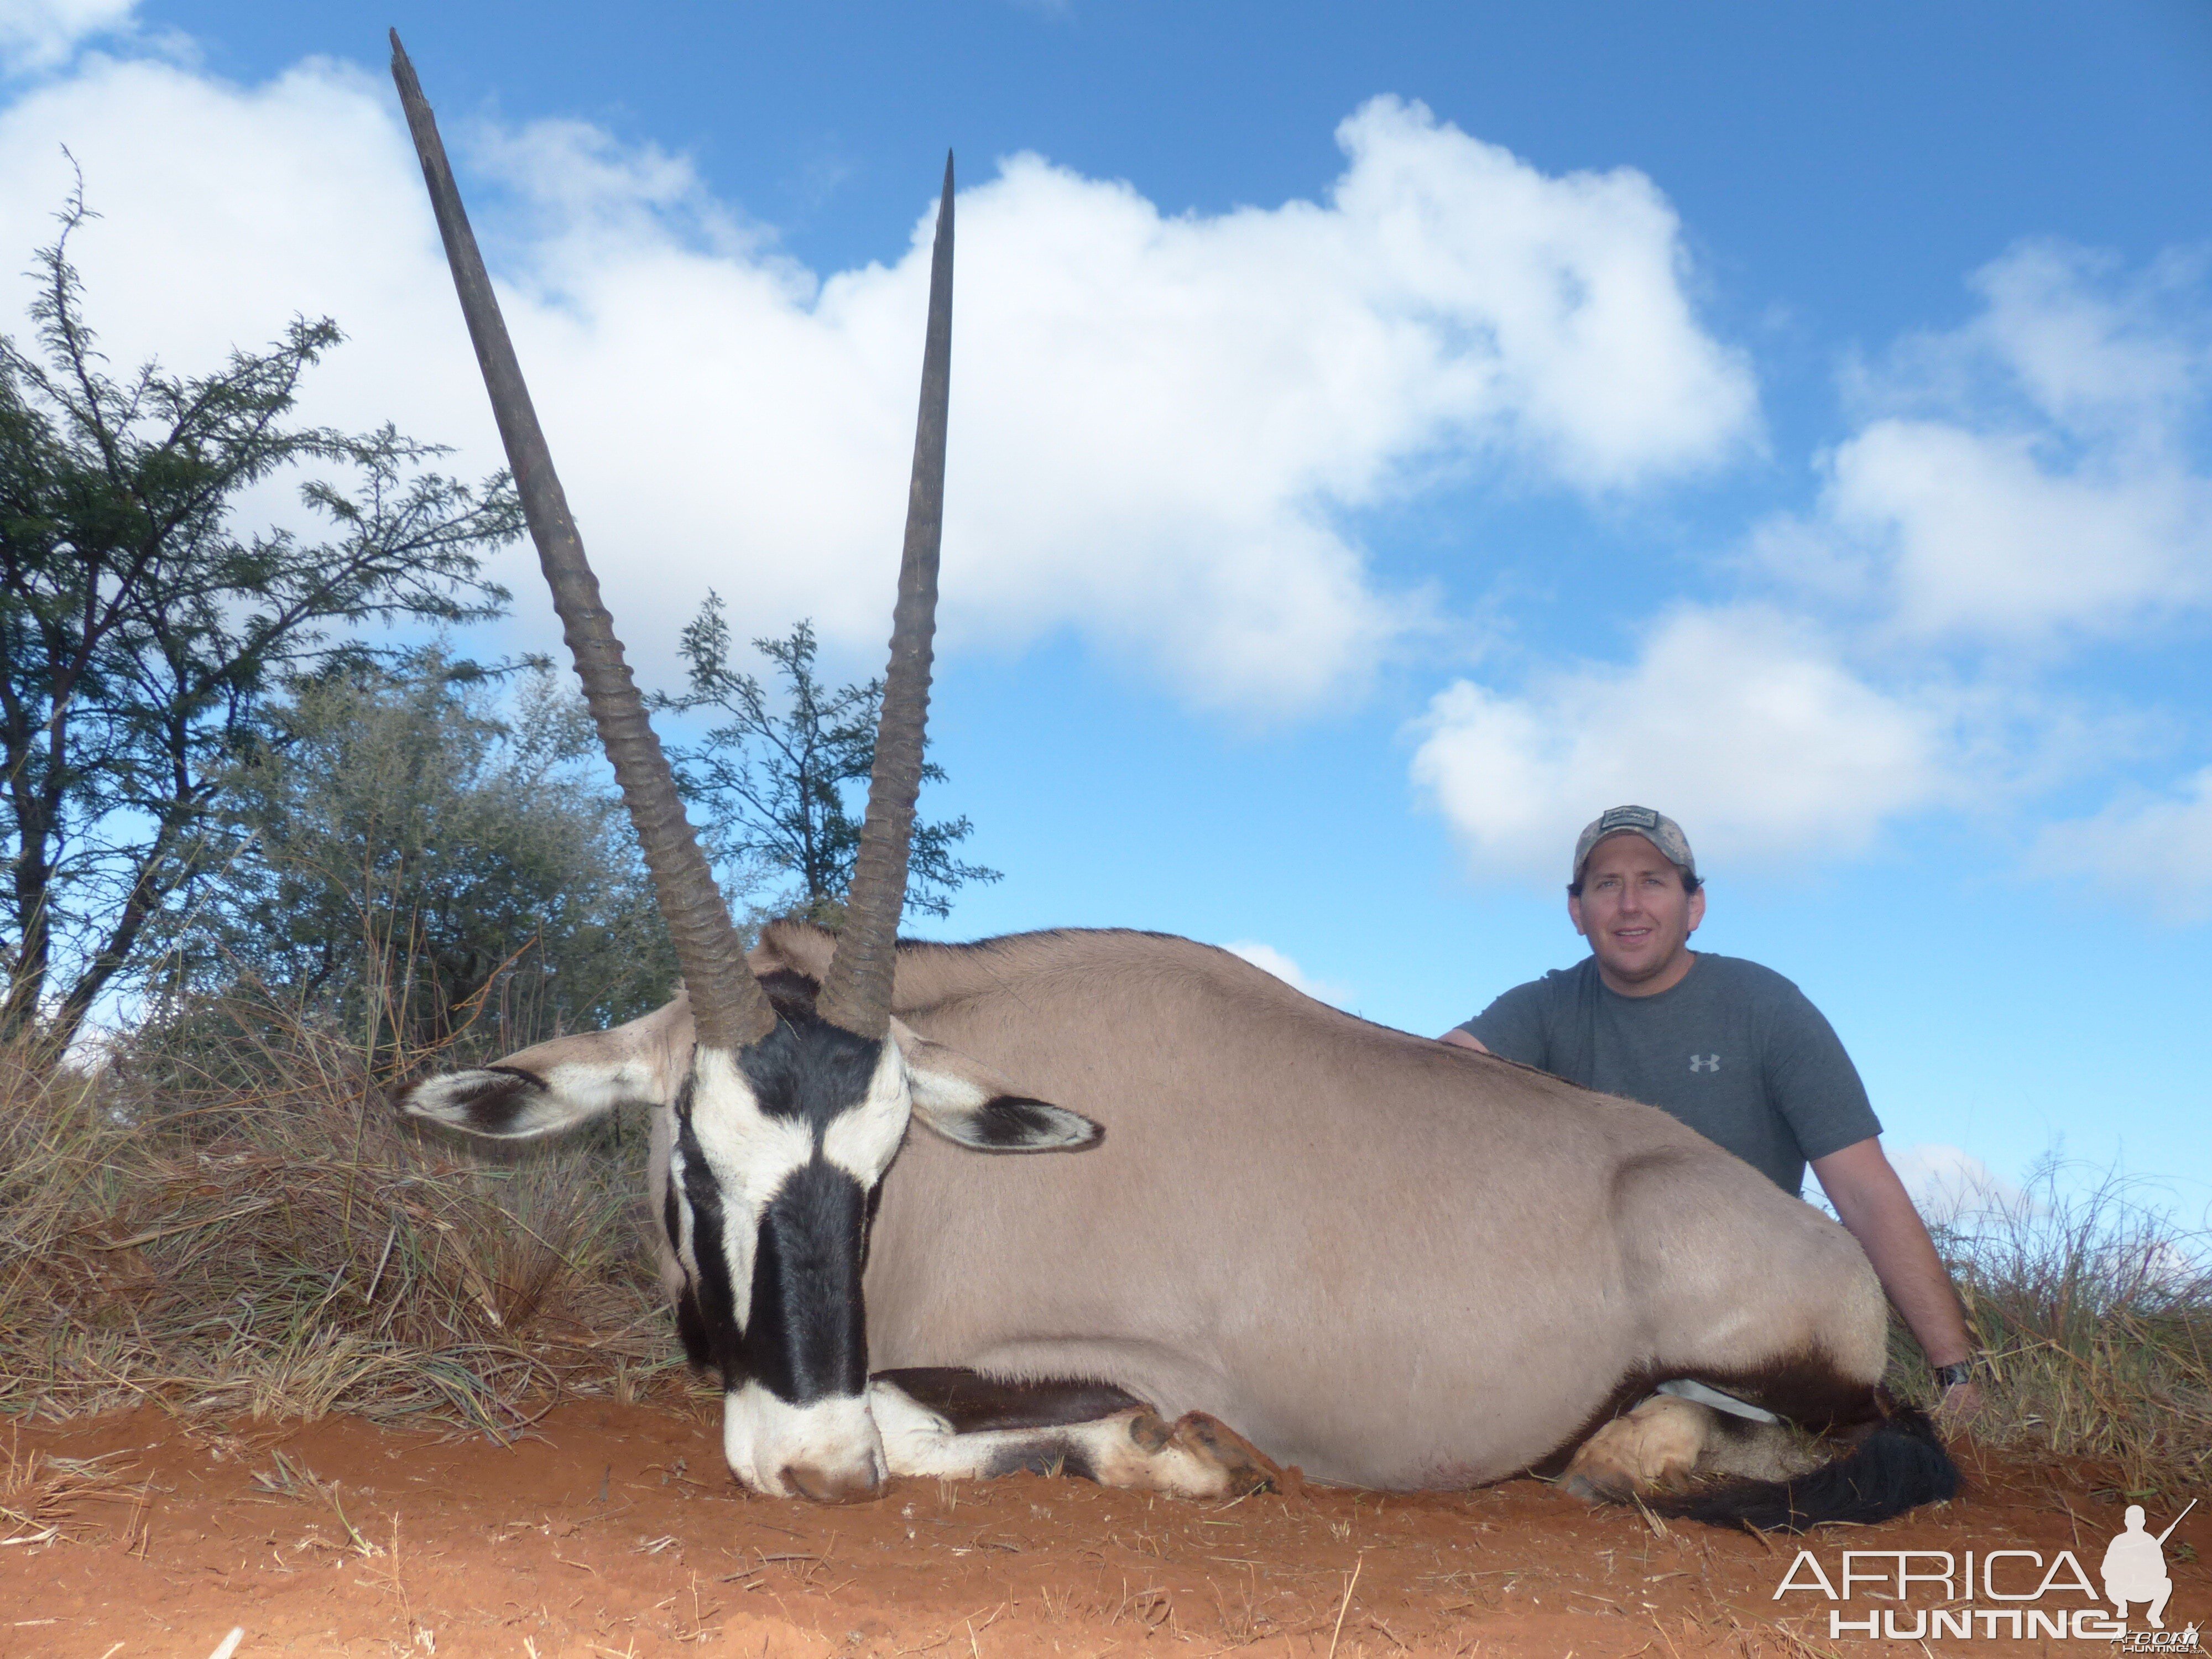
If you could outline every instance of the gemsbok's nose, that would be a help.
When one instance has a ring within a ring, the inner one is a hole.
[[[872,1459],[865,1463],[841,1469],[824,1469],[804,1464],[787,1464],[780,1471],[783,1483],[790,1489],[812,1502],[829,1504],[842,1504],[866,1501],[879,1496],[882,1491],[884,1479]]]

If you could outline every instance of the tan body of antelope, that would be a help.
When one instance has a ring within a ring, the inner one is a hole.
[[[952,207],[951,161],[940,203],[908,530],[869,808],[842,933],[776,927],[748,963],[689,824],[586,562],[424,100],[394,36],[394,67],[465,313],[554,599],[667,916],[689,995],[618,1030],[566,1038],[410,1089],[402,1109],[471,1133],[509,1138],[555,1133],[628,1102],[653,1109],[653,1196],[665,1277],[688,1352],[723,1378],[725,1455],[736,1478],[761,1492],[833,1499],[872,1496],[889,1474],[982,1474],[1043,1467],[1194,1497],[1249,1489],[1278,1460],[1325,1480],[1393,1487],[1476,1483],[1570,1455],[1569,1485],[1594,1497],[1723,1474],[1732,1484],[1682,1503],[1683,1512],[1771,1526],[1881,1517],[1953,1490],[1956,1475],[1919,1413],[1893,1413],[1879,1393],[1887,1316],[1875,1274],[1845,1232],[1663,1113],[1330,1011],[1222,951],[1157,934],[1056,932],[953,947],[896,942],[928,689],[949,377]],[[1841,1455],[1669,1395],[1640,1401],[1656,1381],[1714,1384],[1813,1428],[1857,1433]]]
[[[1662,1379],[1694,1377],[1814,1426],[1876,1424],[1887,1318],[1878,1281],[1844,1230],[1664,1113],[1331,1010],[1221,950],[1133,931],[1060,931],[957,945],[902,945],[892,1006],[921,1112],[961,1102],[1047,1098],[1102,1126],[1103,1136],[1075,1157],[978,1157],[975,1137],[912,1133],[883,1182],[863,1285],[873,1401],[890,1473],[975,1475],[1049,1466],[1195,1497],[1236,1492],[1256,1477],[1245,1443],[1322,1480],[1389,1488],[1463,1486],[1569,1459],[1570,1484],[1595,1497],[1674,1486],[1692,1475],[1806,1476],[1832,1452],[1666,1395],[1617,1419]],[[682,999],[617,1030],[567,1037],[417,1086],[409,1109],[465,1127],[483,1103],[550,1131],[627,1101],[655,1106],[655,1210],[666,1213],[664,1165],[691,1036]],[[1857,1519],[1900,1454],[1940,1488],[1942,1465],[1923,1437],[1894,1429],[1874,1469],[1835,1464],[1787,1494],[1742,1482],[1673,1508],[1750,1502],[1753,1516],[1811,1521],[1839,1496]],[[1059,1388],[1044,1388],[1024,1427],[956,1435],[941,1377],[902,1378],[910,1367],[1009,1382],[1109,1384],[1124,1397],[1089,1423],[1064,1422]],[[802,1000],[832,949],[818,928],[776,924],[752,958],[780,999]],[[663,1232],[664,1278],[680,1307],[694,1274]]]

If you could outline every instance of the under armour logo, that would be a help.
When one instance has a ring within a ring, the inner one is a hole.
[[[1694,1054],[1690,1056],[1690,1070],[1694,1073],[1703,1072],[1717,1072],[1721,1064],[1721,1057],[1717,1054],[1699,1055]]]

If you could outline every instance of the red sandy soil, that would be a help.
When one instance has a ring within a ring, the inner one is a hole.
[[[896,1480],[878,1502],[834,1510],[745,1496],[726,1474],[712,1410],[590,1402],[560,1406],[514,1446],[390,1431],[343,1418],[301,1427],[172,1418],[154,1411],[0,1433],[0,1504],[37,1522],[0,1522],[0,1659],[204,1659],[236,1626],[239,1659],[283,1654],[587,1659],[684,1654],[1017,1659],[1042,1655],[1494,1656],[1855,1656],[2039,1651],[2042,1642],[1832,1640],[1826,1601],[1811,1593],[1774,1597],[1798,1542],[1650,1521],[1634,1509],[1592,1510],[1531,1479],[1452,1494],[1383,1495],[1317,1489],[1200,1505],[1030,1475],[975,1486]],[[2119,1500],[2091,1470],[2039,1465],[1966,1449],[1969,1496],[1881,1528],[1832,1528],[1810,1541],[1832,1577],[1845,1549],[2074,1551],[2093,1576],[2120,1520]],[[2170,1629],[2212,1620],[2212,1577],[2186,1540],[2212,1541],[2208,1504],[2169,1541]],[[2153,1498],[2153,1528],[2164,1525],[2181,1499]],[[2050,1651],[2102,1654],[2106,1643],[2065,1641]],[[1848,1612],[1880,1609],[1862,1587]]]

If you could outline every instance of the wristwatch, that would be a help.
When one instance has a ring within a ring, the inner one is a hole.
[[[1972,1382],[1978,1368],[1972,1358],[1950,1364],[1932,1369],[1932,1376],[1940,1392]]]

